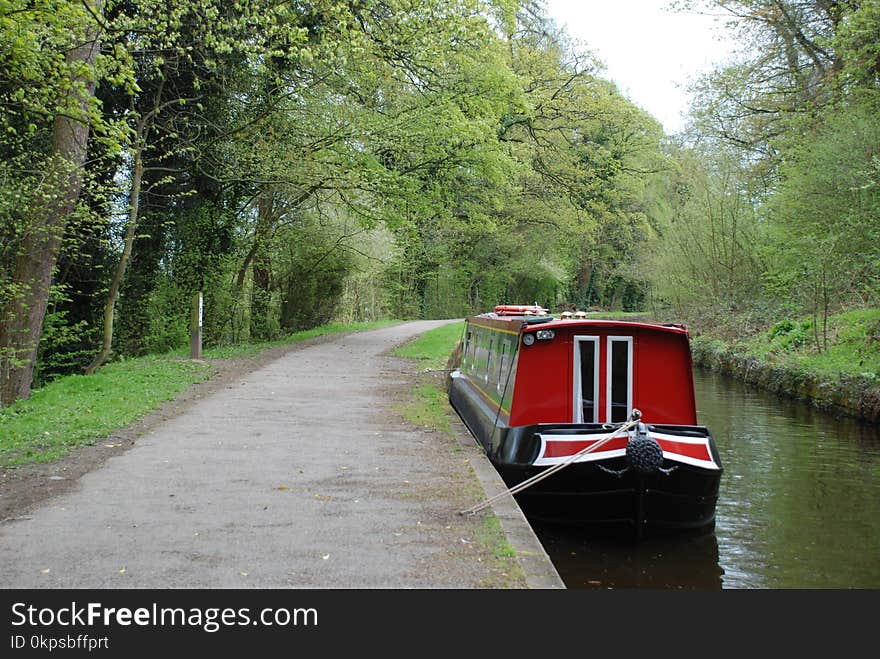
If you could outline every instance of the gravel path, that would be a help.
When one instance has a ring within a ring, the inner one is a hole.
[[[492,476],[468,442],[409,426],[394,409],[407,396],[415,378],[412,362],[387,355],[391,347],[447,321],[419,321],[366,332],[349,334],[292,349],[271,362],[218,388],[158,423],[135,441],[131,447],[75,479],[71,486],[0,525],[0,587],[9,588],[491,588],[558,587],[553,580],[534,582],[508,559],[497,558],[480,538],[486,527],[486,516],[463,517],[456,512],[487,496],[484,487]],[[522,522],[509,509],[501,514],[503,524],[522,532]],[[542,553],[533,547],[521,553],[527,562]]]

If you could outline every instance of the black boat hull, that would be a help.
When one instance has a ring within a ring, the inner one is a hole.
[[[647,425],[650,430],[686,438],[697,437],[705,440],[714,468],[705,468],[664,458],[656,471],[646,474],[632,468],[624,456],[572,462],[514,495],[527,519],[548,523],[573,526],[591,530],[618,532],[638,538],[689,530],[706,530],[714,525],[722,467],[714,440],[705,426]],[[510,427],[505,425],[479,397],[473,395],[465,383],[453,376],[449,388],[450,402],[508,487],[512,488],[550,468],[535,465],[542,451],[542,436],[578,438],[607,436],[609,427],[598,424],[542,424]]]
[[[605,461],[571,464],[515,495],[518,504],[528,519],[547,523],[610,531],[638,537],[688,530],[705,530],[714,526],[721,472],[690,468],[686,465],[676,466],[669,473],[641,474],[627,468],[625,458]],[[511,488],[538,474],[547,468],[524,467],[491,461],[506,485]]]

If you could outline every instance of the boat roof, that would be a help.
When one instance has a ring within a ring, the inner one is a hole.
[[[599,315],[582,317],[560,318],[550,315],[518,315],[490,312],[470,317],[469,321],[487,320],[507,324],[518,324],[523,331],[531,329],[564,329],[587,328],[645,329],[678,334],[689,334],[685,324],[660,323],[631,320],[620,320],[603,318]],[[504,325],[488,323],[497,327],[503,327]]]

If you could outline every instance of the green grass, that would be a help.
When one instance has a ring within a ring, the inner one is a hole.
[[[464,326],[464,322],[455,322],[428,331],[394,350],[393,354],[397,356],[415,359],[419,360],[422,366],[427,369],[444,367],[447,360],[462,336]]]
[[[516,556],[516,550],[511,546],[498,518],[494,516],[490,516],[485,519],[482,525],[475,532],[476,540],[489,548],[495,557],[501,559],[514,559]]]
[[[7,467],[37,462],[50,462],[63,456],[76,446],[91,444],[98,438],[105,437],[145,416],[164,402],[170,400],[194,383],[207,379],[211,370],[208,364],[169,358],[147,357],[108,364],[95,374],[66,376],[34,391],[29,399],[20,401],[0,411],[0,466]]]
[[[446,392],[443,391],[434,383],[417,386],[412,390],[413,398],[407,402],[399,406],[399,411],[409,423],[424,428],[430,428],[438,430],[452,437],[454,436],[449,419],[450,409]]]
[[[31,397],[0,410],[0,467],[12,467],[57,460],[78,446],[91,444],[139,420],[195,383],[210,378],[212,369],[209,363],[187,360],[182,352],[170,355],[145,357],[109,363],[94,374],[65,376],[33,391]],[[267,349],[329,334],[378,328],[396,321],[349,324],[332,323],[270,342],[214,348],[203,351],[205,359],[228,359],[255,356]]]
[[[816,341],[811,319],[783,320],[776,323],[770,330],[742,343],[742,347],[752,354],[769,361],[795,365],[804,370],[832,376],[840,374],[861,375],[873,378],[880,378],[880,309],[862,309],[829,316],[827,350],[819,332],[819,347]]]
[[[464,326],[464,322],[456,322],[430,330],[392,351],[397,356],[416,360],[424,371],[442,370],[461,337]],[[400,412],[411,423],[421,427],[437,429],[453,437],[449,416],[450,409],[446,392],[436,380],[430,380],[412,389],[412,399],[399,407]]]

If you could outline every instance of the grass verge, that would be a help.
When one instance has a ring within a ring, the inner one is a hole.
[[[827,332],[815,331],[811,319],[783,320],[776,323],[768,330],[743,343],[743,347],[751,353],[764,359],[790,364],[803,369],[827,375],[845,374],[852,376],[862,375],[871,378],[880,378],[880,309],[862,309],[833,315],[829,319]]]
[[[485,518],[482,525],[475,533],[476,540],[485,546],[490,547],[493,555],[497,558],[503,560],[512,560],[516,558],[516,551],[509,543],[498,518],[493,515]]]
[[[436,369],[444,367],[447,360],[462,336],[464,326],[464,322],[455,322],[428,331],[394,350],[393,354],[397,356],[419,360],[420,365],[426,369]]]
[[[140,420],[196,383],[209,379],[215,372],[210,363],[183,359],[181,354],[122,360],[108,364],[92,375],[72,375],[60,378],[32,392],[31,397],[0,410],[0,469],[53,461],[63,457],[78,446],[89,445]],[[204,352],[205,359],[211,361],[253,357],[267,349],[329,334],[378,328],[395,321],[347,325],[332,323],[291,335],[277,341],[209,349]]]
[[[805,400],[818,408],[830,410],[876,422],[880,421],[880,309],[863,309],[830,315],[825,331],[816,331],[811,319],[781,319],[765,330],[746,336],[722,337],[711,327],[698,325],[692,344],[695,364],[726,373],[767,390]]]
[[[464,322],[455,322],[426,332],[394,350],[394,355],[415,360],[423,372],[418,385],[413,388],[411,399],[399,406],[398,410],[408,422],[423,428],[429,428],[442,432],[453,440],[457,435],[451,424],[452,411],[449,405],[445,385],[445,366],[462,335]],[[499,562],[501,573],[513,579],[524,579],[521,568],[516,558],[516,551],[509,543],[498,518],[490,512],[474,531],[474,540],[482,546]],[[455,441],[452,450],[459,453],[463,448]],[[475,499],[483,496],[482,487],[474,494]]]
[[[449,436],[455,436],[450,424],[448,399],[442,382],[437,377],[427,378],[412,390],[412,398],[398,408],[400,412],[408,422],[421,427],[437,429]],[[456,322],[426,332],[392,351],[393,355],[415,360],[423,372],[442,371],[461,336],[464,322]]]
[[[0,467],[10,467],[39,462],[49,462],[64,456],[74,447],[93,443],[96,438],[105,437],[143,417],[193,384],[211,377],[211,368],[209,364],[169,358],[145,357],[111,363],[91,375],[74,375],[63,377],[33,392],[29,399],[20,401],[0,411]]]

